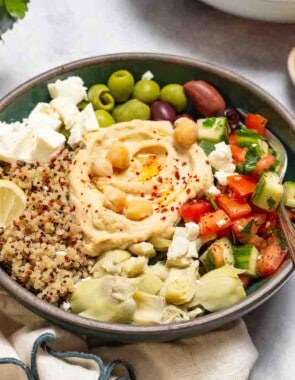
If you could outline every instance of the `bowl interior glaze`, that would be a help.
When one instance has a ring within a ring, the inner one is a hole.
[[[295,168],[293,164],[295,160],[295,121],[293,116],[270,95],[256,85],[233,73],[205,62],[178,57],[158,54],[132,53],[95,57],[81,60],[56,68],[36,77],[17,88],[6,96],[0,102],[0,120],[9,122],[22,119],[27,116],[37,103],[50,101],[46,83],[73,75],[77,75],[83,78],[87,86],[100,82],[105,83],[108,77],[113,71],[124,68],[131,71],[138,80],[146,70],[151,70],[161,86],[170,82],[182,83],[194,79],[200,79],[211,82],[222,94],[229,105],[262,114],[270,120],[269,127],[283,142],[288,152],[289,164],[287,172],[287,179],[295,178]],[[45,319],[77,333],[98,337],[107,340],[126,342],[147,341],[168,341],[209,331],[233,320],[249,312],[262,303],[278,290],[289,278],[293,270],[293,265],[288,258],[278,272],[256,290],[243,301],[227,309],[204,316],[188,322],[177,324],[154,326],[141,326],[103,323],[78,316],[64,311],[39,299],[14,281],[0,267],[0,285],[22,304]]]

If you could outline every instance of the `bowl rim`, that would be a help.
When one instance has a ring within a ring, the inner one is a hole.
[[[183,334],[187,331],[194,329],[208,329],[212,326],[217,327],[245,314],[261,304],[280,288],[289,278],[293,272],[294,266],[290,259],[287,259],[278,272],[257,290],[238,303],[228,308],[186,322],[163,325],[135,325],[101,322],[67,312],[38,298],[31,292],[24,288],[8,275],[0,265],[0,285],[21,304],[43,317],[56,323],[60,323],[65,327],[73,326],[88,334],[94,335],[99,334],[129,336],[151,335],[160,337],[164,333],[173,333]],[[245,78],[225,68],[202,60],[173,55],[154,53],[119,53],[92,57],[77,60],[54,68],[36,76],[20,85],[3,97],[0,101],[0,113],[8,106],[18,98],[34,87],[54,78],[59,75],[72,71],[96,65],[102,63],[129,60],[153,60],[199,68],[247,88],[270,105],[295,132],[295,119],[292,114],[271,95],[257,85]]]

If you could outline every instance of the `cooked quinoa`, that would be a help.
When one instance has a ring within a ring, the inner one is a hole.
[[[69,186],[67,174],[75,152],[65,149],[56,159],[44,166],[37,164],[27,164],[20,162],[12,165],[0,162],[0,178],[11,180],[23,189],[27,195],[27,204],[24,213],[8,228],[0,230],[0,263],[12,277],[25,287],[32,291],[40,298],[44,299],[48,302],[60,304],[74,289],[74,284],[81,279],[89,276],[90,270],[94,263],[93,259],[86,255],[82,232],[75,214],[75,209],[69,200]]]

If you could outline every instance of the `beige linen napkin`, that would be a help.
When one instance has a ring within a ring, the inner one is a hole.
[[[101,347],[90,350],[91,352],[101,357],[105,364],[116,359],[123,359],[132,364],[138,380],[238,380],[246,380],[258,356],[257,352],[249,336],[244,322],[239,320],[224,328],[204,335],[167,343],[145,343],[125,345],[117,347]],[[47,344],[52,348],[61,351],[73,351],[88,352],[84,339],[69,332],[48,324],[21,306],[4,293],[0,291],[0,359],[6,357],[13,357],[20,360],[30,367],[31,353],[36,339],[46,333],[51,334],[55,337],[55,341]],[[36,356],[36,364],[40,380],[55,380],[59,379],[68,380],[98,380],[100,372],[97,365],[94,361],[79,358],[65,359],[55,357],[40,347]],[[1,364],[0,369],[0,380],[23,380],[28,379],[18,367],[11,364]]]

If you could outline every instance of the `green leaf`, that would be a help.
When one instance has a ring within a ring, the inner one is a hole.
[[[247,222],[247,224],[240,233],[243,237],[245,234],[245,239],[244,237],[241,241],[243,244],[248,242],[251,236],[251,231],[253,226],[255,222],[254,218],[253,220],[252,218],[248,224]]]
[[[269,208],[269,210],[273,210],[274,209],[276,205],[276,201],[271,197],[270,196],[267,200],[267,204]]]
[[[203,127],[207,127],[210,128],[214,125],[216,121],[216,117],[210,117],[212,118],[207,118],[203,123]]]
[[[284,234],[282,232],[279,228],[275,228],[274,232],[275,236],[277,236],[279,239],[279,243],[280,247],[284,250],[288,248],[285,238]]]
[[[29,0],[4,0],[5,5],[8,13],[13,17],[17,18],[18,19],[23,19],[28,8],[27,4],[29,3]]]
[[[3,0],[0,0],[0,8],[3,4]]]
[[[256,164],[259,160],[261,157],[257,152],[255,149],[249,149],[246,154],[244,166],[245,174],[248,174],[252,172],[256,168]]]
[[[215,149],[215,144],[213,142],[206,140],[201,140],[199,143],[199,145],[204,151],[207,156]]]
[[[2,34],[9,30],[10,29],[12,29],[14,22],[15,24],[16,19],[10,16],[10,15],[6,10],[6,8],[2,5],[0,8],[0,40],[2,35]]]

